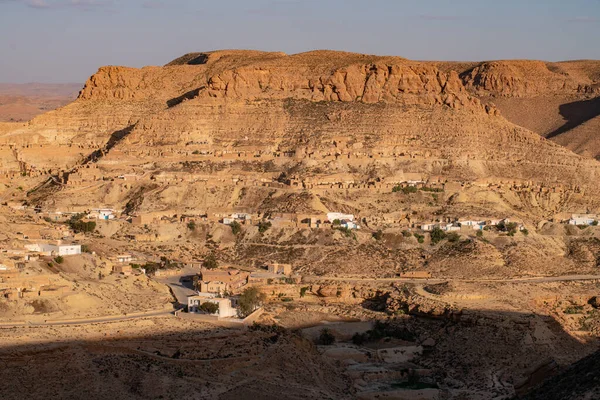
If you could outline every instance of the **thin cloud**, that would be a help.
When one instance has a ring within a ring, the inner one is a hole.
[[[90,10],[100,8],[106,8],[113,5],[113,0],[0,0],[0,3],[19,3],[30,8],[41,9],[66,9],[71,8],[83,10]]]
[[[425,20],[436,21],[456,21],[466,19],[466,17],[464,16],[448,15],[436,15],[424,14],[422,15],[418,15],[419,19]]]
[[[567,20],[567,22],[580,23],[596,23],[600,22],[600,18],[594,17],[575,17]]]

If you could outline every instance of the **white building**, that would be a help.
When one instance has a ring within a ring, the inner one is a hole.
[[[216,313],[211,315],[219,316],[217,317],[222,318],[226,318],[235,317],[239,314],[234,304],[230,298],[217,298],[212,294],[203,293],[199,293],[198,295],[188,297],[188,313],[204,313],[200,310],[200,306],[205,303],[210,303],[217,304],[219,307]]]
[[[56,244],[38,243],[24,246],[29,251],[55,256],[60,256],[77,255],[82,253],[81,245],[77,244],[64,244],[60,242]]]
[[[357,222],[344,220],[344,221],[341,222],[341,227],[351,230],[359,230],[360,228],[360,226],[356,223]]]
[[[351,214],[347,214],[336,212],[330,212],[332,213],[327,213],[327,220],[331,222],[338,220],[340,221],[345,220],[350,221],[354,221],[355,217]]]
[[[426,231],[431,231],[435,228],[436,224],[434,223],[429,223],[427,224],[422,224],[420,228],[421,230]]]
[[[572,225],[593,225],[596,220],[597,222],[597,215],[593,214],[573,214],[571,218],[572,219],[569,219],[568,223]]]

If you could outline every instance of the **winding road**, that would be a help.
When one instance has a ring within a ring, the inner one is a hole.
[[[33,327],[58,326],[91,324],[98,323],[116,322],[153,317],[174,315],[174,310],[158,310],[147,312],[112,316],[108,316],[89,318],[78,319],[60,320],[40,322],[20,322],[0,323],[0,328]]]

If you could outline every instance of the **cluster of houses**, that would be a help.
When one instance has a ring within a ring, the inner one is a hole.
[[[459,220],[452,222],[444,222],[420,224],[419,226],[421,230],[428,232],[433,231],[436,227],[446,232],[461,231],[462,229],[483,230],[487,227],[494,227],[503,224],[507,224],[511,222],[509,218],[503,219],[469,219]],[[523,230],[525,229],[523,224],[517,223],[518,229]]]
[[[207,269],[203,268],[195,279],[196,294],[187,298],[188,313],[197,313],[206,314],[208,308],[202,307],[202,304],[209,302],[218,306],[212,314],[220,318],[225,318],[236,317],[238,314],[236,293],[248,284],[266,284],[273,281],[287,278],[291,276],[293,267],[289,264],[270,263],[266,266],[268,270],[248,273],[235,268],[217,269]]]

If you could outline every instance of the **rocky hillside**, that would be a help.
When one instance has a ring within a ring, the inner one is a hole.
[[[590,128],[588,122],[600,114],[598,99],[600,95],[600,60],[584,60],[553,63],[538,61],[513,60],[476,63],[435,63],[440,69],[457,71],[469,92],[487,104],[494,104],[508,120],[553,140],[562,145],[582,155],[596,157],[600,154],[600,146],[595,139],[598,132],[596,128]]]
[[[350,176],[356,185],[390,181],[401,172],[468,183],[487,178],[489,184],[515,183],[536,186],[577,188],[578,194],[593,193],[597,187],[583,188],[596,178],[599,165],[506,120],[489,101],[489,96],[520,99],[536,94],[569,90],[571,94],[594,92],[595,75],[568,63],[569,73],[560,74],[541,62],[504,62],[469,64],[417,62],[400,58],[327,51],[317,51],[293,55],[252,51],[219,51],[186,55],[162,67],[129,68],[123,67],[103,67],[87,81],[76,102],[36,118],[24,126],[17,126],[0,136],[0,146],[6,149],[0,159],[4,173],[35,178],[27,183],[29,189],[45,179],[69,185],[134,173],[156,181],[159,174],[166,181],[183,172],[191,182],[220,174],[219,191],[250,177],[265,182],[280,177]],[[107,186],[99,190],[108,196],[105,204],[123,206],[138,187],[133,186],[114,193]],[[213,200],[199,204],[208,208]],[[588,76],[585,86],[582,77]]]

